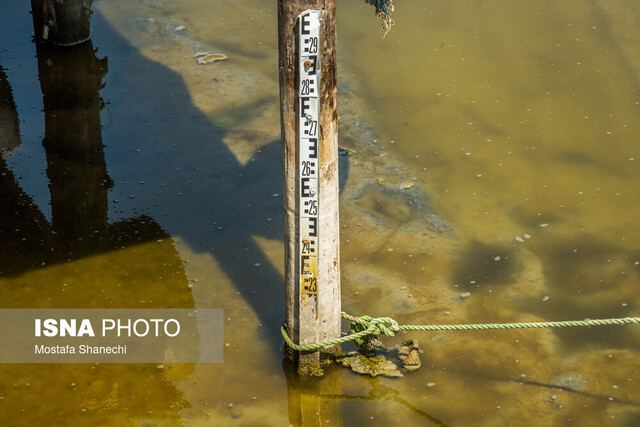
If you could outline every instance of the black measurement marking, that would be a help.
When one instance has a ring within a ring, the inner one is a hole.
[[[317,145],[318,141],[317,138],[310,138],[306,140],[310,146],[308,146],[309,156],[307,156],[311,159],[317,159]]]
[[[317,218],[308,218],[309,224],[308,223],[309,236],[313,237],[317,237]]]
[[[311,87],[312,80],[310,79],[305,79],[301,81],[301,95],[309,95],[315,92],[313,87]]]
[[[310,183],[311,178],[301,178],[301,197],[311,197],[310,190],[309,181]]]
[[[303,287],[304,291],[308,291],[307,292],[316,294],[317,292],[317,279],[315,278],[304,278],[304,285]]]
[[[302,168],[301,172],[302,176],[311,176],[315,174],[315,170],[313,168],[315,165],[315,163],[310,161],[303,161],[302,164]]]
[[[311,256],[306,255],[302,255],[301,258],[301,274],[302,276],[311,274],[312,273],[305,268],[309,267],[309,263],[306,261],[309,261],[310,257]]]
[[[304,50],[305,53],[317,53],[318,51],[318,38],[316,37],[305,38],[304,41],[305,45],[308,45],[308,47],[305,47]]]
[[[304,122],[305,126],[308,126],[308,129],[305,129],[304,134],[307,135],[312,136],[316,136],[317,134],[317,121],[313,120],[308,120]]]
[[[301,97],[300,100],[301,100],[300,109],[300,116],[305,118],[305,123],[306,125],[306,121],[307,111],[311,108],[310,101],[311,97]]]
[[[310,15],[311,14],[304,14],[306,15],[302,15],[301,22],[301,34],[305,35],[309,35],[310,34],[310,30],[309,28],[311,23],[309,19]]]
[[[304,203],[307,208],[306,207],[305,212],[309,215],[317,215],[318,210],[316,200],[308,200],[310,201],[305,201]]]
[[[315,251],[315,241],[313,240],[307,239],[303,239],[302,242],[302,247],[301,252],[307,254],[313,254]]]

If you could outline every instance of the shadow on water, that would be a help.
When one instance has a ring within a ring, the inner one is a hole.
[[[107,59],[97,59],[92,43],[88,42],[66,49],[54,49],[37,46],[39,73],[45,108],[45,136],[42,142],[46,155],[52,217],[51,223],[21,186],[5,160],[0,160],[0,198],[3,202],[2,217],[0,224],[0,260],[0,274],[5,277],[16,276],[32,269],[40,268],[122,248],[129,245],[170,237],[152,218],[140,216],[109,224],[107,193],[112,183],[106,168],[101,133],[100,113],[102,102],[99,96],[102,80],[107,72]],[[17,125],[18,116],[6,75],[1,72],[4,114],[14,117]],[[19,132],[6,132],[13,140],[7,142],[7,148],[20,146]]]
[[[455,262],[457,267],[452,269],[452,283],[459,285],[461,289],[467,290],[489,286],[503,286],[513,282],[517,274],[522,268],[522,263],[518,261],[515,251],[507,246],[491,245],[474,240],[470,242],[468,246],[463,249],[459,258]]]
[[[21,188],[8,165],[2,161],[2,275],[17,275],[29,270],[119,249],[131,242],[151,242],[172,236],[180,238],[195,252],[209,252],[270,332],[269,338],[275,350],[281,340],[278,326],[283,318],[283,278],[255,241],[254,236],[275,240],[282,239],[282,198],[276,195],[282,192],[280,140],[264,145],[246,165],[241,164],[224,143],[225,131],[213,125],[210,119],[191,103],[182,79],[172,71],[143,57],[97,15],[92,20],[94,43],[103,39],[111,71],[107,78],[107,58],[98,59],[90,42],[74,49],[48,51],[38,48],[39,75],[44,98],[46,132],[42,143],[46,153],[52,220],[48,222],[38,208],[42,201],[35,202]],[[108,128],[101,129],[100,111],[104,104],[101,94],[107,102]]]
[[[542,318],[563,320],[589,318],[610,318],[614,312],[616,317],[633,317],[635,313],[633,304],[628,303],[635,298],[635,287],[633,283],[640,275],[637,264],[638,250],[630,250],[622,246],[605,242],[598,236],[589,234],[578,237],[539,233],[539,245],[534,252],[541,260],[550,299],[544,302],[538,297],[534,300],[526,298],[520,303],[520,309],[524,312],[530,312]],[[604,326],[590,329],[587,334],[579,328],[555,329],[554,333],[559,337],[565,351],[579,352],[589,348],[597,347],[630,348],[637,349],[640,344],[633,340],[629,340],[628,329],[614,326]],[[533,228],[536,223],[536,217],[525,213],[523,209],[513,209],[510,213],[511,219],[525,227]],[[562,223],[562,218],[551,215],[538,216],[537,222],[549,222]]]
[[[225,131],[193,105],[180,75],[145,58],[98,15],[93,15],[93,40],[71,48],[57,49],[37,47],[38,71],[44,104],[45,135],[41,143],[46,155],[47,198],[22,189],[20,174],[12,165],[9,153],[32,141],[20,141],[19,116],[7,73],[0,67],[0,145],[0,277],[6,284],[1,290],[3,307],[163,307],[180,308],[196,306],[184,265],[174,243],[178,238],[194,252],[211,254],[225,274],[260,320],[274,353],[280,349],[279,325],[284,317],[283,278],[253,237],[281,240],[283,232],[280,140],[262,145],[251,160],[243,165],[223,142]],[[125,425],[133,419],[180,422],[180,411],[189,406],[172,381],[186,379],[194,365],[175,365],[159,369],[154,365],[41,365],[1,372],[6,384],[22,383],[15,375],[28,378],[27,386],[39,393],[28,393],[21,387],[1,390],[6,402],[13,400],[26,407],[39,407],[35,400],[73,395],[51,415],[67,423],[82,417],[76,411],[106,412],[91,420]],[[28,420],[17,406],[8,419]],[[135,409],[126,401],[131,395],[144,402]],[[346,165],[341,165],[341,189],[346,179]],[[50,220],[42,207],[51,204]],[[93,43],[100,45],[101,59]]]
[[[608,318],[614,313],[621,317],[635,316],[634,307],[627,303],[633,300],[635,287],[629,285],[637,279],[637,266],[633,263],[637,258],[637,252],[603,242],[596,236],[586,236],[578,238],[560,239],[539,252],[546,276],[554,292],[554,296],[547,304],[530,307],[531,312],[547,318],[558,317],[553,313],[561,313],[566,318],[584,318],[586,313],[592,318]],[[575,352],[594,346],[599,347],[638,349],[640,343],[630,339],[626,328],[608,326],[594,329],[586,334],[574,329],[560,329],[555,332],[561,338],[563,346]]]
[[[54,49],[37,46],[40,83],[44,100],[45,136],[42,142],[46,155],[52,218],[49,222],[32,198],[21,187],[5,156],[20,147],[19,118],[11,87],[4,69],[0,67],[0,198],[0,277],[5,283],[0,292],[3,307],[140,307],[142,297],[150,292],[145,283],[128,278],[131,269],[126,261],[148,242],[168,239],[169,235],[151,217],[140,215],[109,224],[107,210],[107,193],[112,183],[107,172],[101,135],[100,112],[102,104],[99,94],[107,68],[107,58],[99,59],[89,41],[71,48]],[[9,425],[39,424],[44,418],[55,424],[82,424],[89,413],[97,424],[130,424],[132,420],[150,419],[150,414],[167,422],[181,422],[180,411],[189,405],[169,378],[184,379],[194,370],[191,364],[175,365],[161,370],[154,364],[39,364],[26,367],[5,364],[0,372],[3,385],[0,393],[7,404],[2,411],[2,420]],[[193,307],[194,303],[178,253],[172,245],[155,243],[163,252],[153,260],[161,269],[169,269],[162,284],[166,289],[153,289],[164,293],[155,305],[180,308]],[[123,400],[135,395],[144,405],[129,405]],[[93,256],[118,251],[127,255],[99,258]],[[65,405],[58,404],[63,397]]]

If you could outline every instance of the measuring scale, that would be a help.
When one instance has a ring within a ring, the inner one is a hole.
[[[299,109],[298,124],[298,186],[299,190],[298,221],[300,280],[300,303],[309,298],[317,320],[318,254],[319,182],[319,153],[318,146],[319,136],[318,132],[319,112],[319,77],[321,73],[320,51],[319,53],[321,10],[307,10],[298,16],[298,105]]]

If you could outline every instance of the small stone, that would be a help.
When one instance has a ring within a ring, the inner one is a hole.
[[[179,25],[175,27],[175,31],[182,31],[186,30],[186,26],[182,25]]]
[[[416,370],[421,367],[421,363],[419,353],[418,341],[414,340],[408,340],[397,346],[396,347],[398,351],[398,357],[402,362],[403,366],[405,370],[410,371]]]
[[[524,239],[522,237],[518,236],[517,237],[516,235],[515,240],[519,242],[524,242]]]
[[[409,189],[415,186],[415,183],[411,182],[406,182],[401,184],[400,189]]]
[[[434,382],[430,382],[426,384],[428,385],[426,386],[431,387],[433,387],[437,384]]]
[[[403,376],[394,363],[388,360],[383,355],[377,355],[369,358],[358,352],[353,352],[336,359],[337,362],[350,369],[357,373],[374,377],[378,376],[395,377],[401,377]]]
[[[462,298],[466,298],[470,296],[472,294],[469,292],[465,292],[460,295]]]
[[[543,302],[545,302],[549,300],[551,298],[548,296],[544,296],[542,299]]]
[[[338,147],[338,152],[340,155],[344,155],[348,157],[354,157],[354,158],[358,157],[358,155],[356,151],[348,148],[342,147]]]
[[[205,65],[210,64],[215,62],[227,60],[228,58],[226,55],[218,53],[213,53],[215,54],[208,54],[197,59],[197,64],[201,65]]]
[[[242,417],[244,414],[244,412],[239,408],[232,403],[230,403],[226,406],[228,406],[230,413],[231,417],[235,419]]]

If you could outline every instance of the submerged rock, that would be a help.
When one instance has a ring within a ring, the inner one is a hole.
[[[413,182],[405,182],[401,184],[400,189],[409,189],[415,186],[415,183]]]
[[[344,155],[348,157],[358,157],[358,155],[356,151],[348,148],[342,147],[338,147],[338,151],[339,155]]]
[[[419,355],[419,344],[417,340],[408,340],[399,345],[396,346],[398,353],[398,357],[401,361],[405,370],[409,371],[416,370],[421,367],[421,361]]]
[[[351,353],[338,357],[336,361],[346,367],[348,367],[352,370],[357,373],[374,377],[378,376],[395,377],[402,377],[402,374],[394,363],[388,360],[382,355],[377,355],[369,357],[357,352],[351,352]]]
[[[218,53],[214,53],[212,54],[207,54],[203,56],[198,57],[197,62],[200,65],[205,65],[213,63],[219,61],[223,61],[229,59],[226,55]]]
[[[361,353],[367,356],[374,355],[377,349],[385,349],[383,344],[376,336],[372,335],[368,335],[353,341],[357,345],[360,352]],[[360,332],[356,330],[355,332]]]

